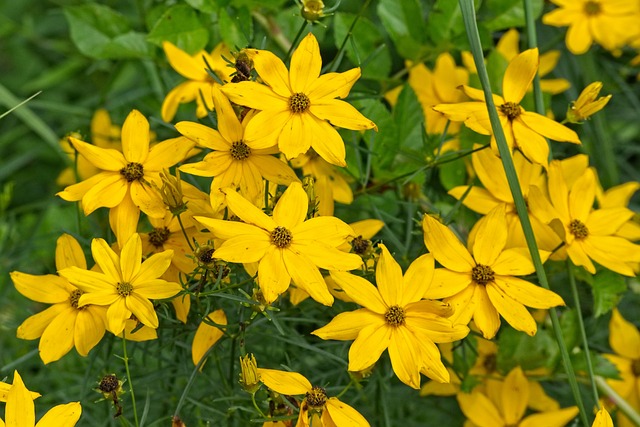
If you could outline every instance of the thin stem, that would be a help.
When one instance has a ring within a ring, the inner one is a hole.
[[[268,417],[264,413],[259,407],[255,399],[255,394],[257,393],[251,393],[251,398],[254,408],[257,410],[261,417],[266,419]]]
[[[595,376],[585,329],[577,287],[572,262],[567,258],[567,269],[569,277],[569,282],[572,293],[577,314],[579,327],[584,351],[587,364],[587,370],[591,386],[595,403],[599,401],[599,397],[597,387],[595,381]]]
[[[524,4],[527,36],[528,48],[538,48],[535,20],[535,17],[531,0],[524,0]],[[545,115],[545,110],[543,96],[540,84],[540,78],[539,73],[536,72],[533,82],[534,99],[535,109],[538,114]]]
[[[128,357],[126,345],[126,331],[123,331],[122,345],[123,347],[123,356],[122,360],[124,361],[126,374],[127,376],[127,380],[129,384],[129,390],[131,395],[132,407],[133,409],[135,426],[139,427],[139,424],[137,410],[135,397],[133,385],[131,376],[128,361]]]
[[[336,71],[340,63],[339,59],[342,57],[344,50],[349,39],[352,35],[352,32],[355,26],[359,19],[367,8],[371,2],[371,0],[366,0],[363,5],[359,12],[356,16],[351,24],[347,33],[338,51],[331,62],[326,66],[326,70],[333,72]]]
[[[308,21],[303,19],[303,23],[291,44],[290,48],[289,48],[284,62],[287,63],[290,59],[293,52],[294,48],[298,43],[302,34],[307,27],[308,23]]]
[[[271,35],[273,39],[280,47],[283,51],[287,51],[291,48],[292,44],[286,37],[283,33],[281,29],[274,19],[270,17],[266,17],[262,14],[256,11],[252,11],[252,16],[256,21],[260,25]]]
[[[350,382],[341,390],[339,394],[335,396],[335,397],[339,399],[341,397],[349,390],[354,383],[354,381],[353,376],[350,380]]]
[[[173,415],[174,417],[178,417],[181,409],[183,405],[186,400],[188,394],[197,374],[204,363],[207,359],[209,355],[217,345],[214,344],[206,351],[202,357],[193,370],[179,400]]]
[[[617,407],[635,426],[640,427],[640,414],[624,399],[608,384],[604,378],[598,376],[594,378],[598,387],[608,398],[612,400]]]
[[[539,282],[545,289],[549,289],[547,277],[545,272],[527,211],[527,207],[520,187],[518,178],[511,155],[496,109],[488,76],[484,61],[482,48],[478,31],[473,0],[458,0],[462,13],[474,60],[485,96],[487,107],[492,128],[497,144],[501,159],[522,227]],[[564,366],[568,376],[573,395],[580,412],[580,417],[584,427],[590,427],[576,377],[564,339],[556,310],[552,308],[549,310],[556,340],[559,346]]]
[[[176,215],[181,229],[184,236],[191,250],[194,251],[195,249],[192,244],[186,232],[185,228],[181,219],[180,215]]]

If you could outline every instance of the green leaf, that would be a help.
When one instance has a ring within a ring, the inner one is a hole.
[[[196,9],[202,12],[208,13],[212,13],[216,12],[219,6],[215,0],[185,0],[185,2],[195,9]]]
[[[580,338],[580,332],[577,314],[575,310],[569,309],[570,310],[565,310],[560,318],[560,323],[561,329],[563,333],[564,338],[567,349],[570,351],[577,345]]]
[[[251,38],[252,28],[252,19],[249,10],[245,7],[236,10],[232,17],[225,8],[221,8],[219,12],[219,21],[220,33],[224,41],[231,50],[240,49],[249,45],[249,39]]]
[[[98,59],[107,59],[141,57],[149,56],[149,49],[141,34],[131,31],[126,19],[124,16],[106,6],[91,3],[86,5],[65,7],[64,12],[70,27],[71,38],[80,52],[90,57]]]
[[[348,42],[346,46],[346,54],[350,61],[358,66],[362,66],[362,78],[368,78],[383,79],[387,77],[391,69],[391,58],[388,49],[384,49],[384,42],[383,37],[378,28],[367,18],[361,17],[356,24],[350,39],[351,43]],[[347,34],[350,27],[356,15],[348,13],[336,13],[334,21],[334,39],[336,44],[336,48],[339,48]]]
[[[405,0],[401,1],[393,0],[380,0],[377,9],[378,14],[388,34],[395,43],[396,48],[399,54],[407,59],[417,59],[421,57],[426,34],[424,30],[425,24],[423,13],[419,0]]]
[[[522,332],[517,331],[511,328],[506,328],[500,333],[498,351],[497,363],[499,371],[505,373],[517,366],[521,366],[523,370],[529,370],[543,367],[547,367],[556,360],[557,355],[559,351],[555,340],[547,330],[539,329],[535,335],[531,337]]]
[[[196,11],[187,5],[174,5],[166,10],[154,24],[147,38],[148,41],[161,47],[163,41],[169,41],[181,49],[191,54],[195,54],[206,46],[209,38],[209,32],[200,20]]]
[[[591,359],[595,375],[601,376],[607,378],[620,379],[620,376],[616,366],[603,356],[600,354],[590,350]],[[587,366],[585,353],[582,351],[576,353],[572,353],[571,358],[573,367],[577,371],[587,372]]]
[[[478,12],[478,21],[482,21],[488,29],[495,31],[515,27],[521,27],[525,26],[525,19],[524,6],[522,0],[493,0],[483,2],[482,6]],[[533,0],[532,5],[535,19],[540,16],[543,8],[543,0]]]
[[[465,32],[464,24],[458,2],[447,0],[438,0],[435,4],[429,15],[426,28],[431,40],[436,44],[440,44],[445,41],[451,40],[454,35],[460,34]]]
[[[596,274],[590,282],[592,289],[594,300],[594,308],[595,316],[597,317],[607,313],[616,306],[623,293],[627,290],[627,286],[624,277],[619,274],[603,268],[601,268]]]

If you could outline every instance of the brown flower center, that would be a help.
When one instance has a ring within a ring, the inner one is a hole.
[[[230,152],[231,157],[235,160],[245,160],[250,156],[251,152],[251,148],[242,141],[236,141],[238,142],[233,142],[231,147]]]
[[[108,374],[103,377],[100,382],[98,388],[101,392],[106,393],[111,393],[117,391],[120,386],[119,380],[115,374]]]
[[[636,359],[634,360],[633,360],[631,365],[631,369],[635,377],[640,377],[640,359]]]
[[[579,220],[575,219],[569,223],[569,229],[570,233],[574,235],[576,239],[581,240],[585,239],[589,235],[589,231],[585,224]]]
[[[129,296],[133,291],[133,287],[130,283],[126,282],[118,282],[116,290],[119,296],[125,297]]]
[[[307,95],[303,93],[295,93],[290,97],[289,102],[289,106],[291,111],[295,113],[303,113],[308,109],[310,105],[310,101]]]
[[[70,302],[73,308],[80,310],[82,310],[86,308],[86,306],[80,307],[79,308],[78,304],[80,297],[84,292],[81,290],[77,289],[73,291],[72,291],[70,295]]]
[[[356,254],[361,255],[359,256],[365,255],[368,250],[371,246],[371,241],[367,239],[362,239],[364,238],[360,235],[355,238],[351,241],[352,251]]]
[[[305,397],[307,404],[311,410],[319,410],[323,408],[327,400],[327,395],[325,389],[321,387],[317,386],[313,386],[311,390],[306,393]]]
[[[290,245],[292,240],[292,236],[291,232],[287,229],[283,227],[277,226],[271,233],[271,242],[279,248],[286,248]]]
[[[149,233],[148,238],[149,236],[149,241],[154,247],[158,248],[162,247],[164,243],[168,240],[170,233],[169,229],[166,226],[161,228],[154,228],[154,230]]]
[[[497,367],[497,359],[496,354],[490,354],[485,357],[485,358],[482,364],[486,371],[490,374],[495,372]]]
[[[595,1],[586,1],[584,5],[584,13],[587,15],[592,16],[597,15],[601,13],[601,6],[599,2]]]
[[[476,283],[481,285],[485,285],[493,281],[494,281],[494,271],[488,266],[481,264],[477,264],[472,270],[472,280]]]
[[[511,121],[518,117],[521,113],[521,110],[520,105],[513,102],[507,102],[499,106],[499,110]]]
[[[121,169],[120,173],[128,182],[132,182],[136,180],[141,180],[144,175],[143,165],[135,162],[131,162]]]
[[[405,324],[405,312],[403,308],[396,305],[390,307],[387,311],[384,316],[387,323],[392,326],[399,326]]]

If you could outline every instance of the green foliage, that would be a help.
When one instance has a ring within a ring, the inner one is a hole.
[[[161,47],[163,41],[168,41],[192,55],[206,47],[209,37],[209,31],[203,24],[198,16],[197,12],[187,5],[175,5],[166,9],[155,23],[153,24],[147,37],[148,41]]]

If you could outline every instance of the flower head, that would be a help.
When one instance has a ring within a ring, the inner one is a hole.
[[[535,308],[549,308],[564,304],[562,298],[553,292],[516,277],[533,273],[534,267],[526,251],[519,248],[505,249],[507,238],[505,206],[498,206],[489,213],[484,223],[479,228],[471,251],[467,250],[451,230],[431,216],[425,215],[423,222],[425,245],[443,267],[435,270],[433,282],[423,295],[427,298],[444,298],[455,310],[451,320],[455,323],[467,325],[472,318],[485,338],[492,339],[500,328],[500,315],[514,328],[533,336],[537,332],[537,324],[525,306]]]
[[[248,354],[243,357],[240,357],[241,372],[239,381],[243,389],[249,393],[255,393],[259,389],[260,383],[260,376],[257,369],[257,365],[256,360],[253,354]]]
[[[433,277],[433,256],[426,254],[414,261],[404,275],[399,266],[385,247],[381,244],[381,255],[377,264],[376,277],[377,288],[363,278],[344,272],[332,272],[331,276],[351,299],[363,307],[359,310],[339,314],[329,324],[311,333],[323,339],[354,340],[349,352],[349,371],[360,371],[368,368],[376,362],[384,351],[388,349],[393,369],[402,382],[416,389],[420,388],[420,372],[441,382],[449,382],[449,374],[441,361],[436,342],[449,342],[461,339],[469,333],[466,325],[453,326],[446,317],[452,314],[450,306],[434,301],[421,300]]]
[[[66,278],[54,275],[36,276],[18,272],[12,272],[11,277],[17,290],[26,297],[39,302],[52,304],[49,308],[28,318],[18,327],[17,334],[18,338],[30,340],[40,338],[39,347],[40,356],[45,364],[58,360],[75,347],[80,355],[87,356],[89,351],[98,344],[104,335],[106,323],[106,308],[95,305],[79,306],[79,299],[84,292],[70,283]],[[83,269],[87,268],[82,248],[72,236],[65,234],[58,238],[56,248],[56,266],[58,270],[74,266]]]
[[[117,336],[124,330],[126,321],[133,315],[143,324],[152,328],[158,328],[158,318],[152,303],[148,298],[158,299],[171,298],[183,289],[179,284],[158,279],[170,265],[173,251],[169,250],[153,255],[142,262],[142,246],[139,234],[133,234],[124,245],[120,254],[116,254],[103,239],[93,239],[91,247],[94,260],[102,272],[92,271],[73,266],[60,270],[59,274],[84,292],[78,301],[79,308],[89,304],[109,306],[106,314],[108,329]]]
[[[304,290],[314,299],[322,304],[329,305],[333,304],[333,297],[329,292],[318,268],[330,270],[349,270],[360,267],[362,261],[358,255],[344,253],[336,248],[342,244],[353,234],[353,230],[345,223],[334,217],[317,217],[306,220],[309,204],[307,195],[299,182],[293,182],[278,201],[273,210],[273,217],[269,216],[231,189],[225,191],[228,208],[245,222],[226,221],[202,217],[194,217],[218,237],[226,241],[210,256],[230,262],[249,263],[258,262],[258,282],[267,303],[271,303],[288,288],[291,282]]]
[[[247,50],[258,73],[267,86],[249,81],[225,85],[222,90],[232,102],[252,108],[261,110],[247,126],[244,136],[246,141],[252,141],[255,148],[267,148],[277,144],[281,152],[289,159],[304,153],[311,147],[323,158],[330,163],[345,167],[345,147],[341,137],[331,125],[354,130],[377,129],[376,125],[366,118],[347,102],[336,99],[346,97],[354,83],[361,76],[360,67],[341,73],[330,73],[320,76],[321,59],[318,41],[310,32],[302,41],[292,56],[289,72],[282,61],[268,50]]]
[[[498,114],[507,143],[510,149],[518,148],[531,162],[547,166],[549,153],[549,147],[545,137],[554,140],[580,144],[580,140],[574,131],[542,115],[525,110],[520,104],[530,85],[538,69],[539,61],[537,48],[524,51],[513,59],[509,64],[504,75],[502,87],[502,96],[493,94],[493,98],[497,108]],[[452,104],[439,104],[432,108],[443,113],[453,121],[462,121],[471,129],[481,134],[492,135],[491,142],[492,147],[497,153],[497,144],[492,130],[486,105],[483,91],[463,85],[463,92],[475,101]]]
[[[350,406],[342,402],[337,397],[329,397],[324,388],[311,384],[308,379],[298,373],[258,368],[257,372],[260,377],[260,381],[273,391],[288,396],[303,395],[305,396],[300,405],[300,411],[297,426],[302,427],[316,426],[321,427],[366,427],[370,425],[363,416]]]
[[[587,119],[592,115],[604,108],[611,98],[612,94],[598,98],[597,97],[602,87],[602,82],[593,82],[586,87],[581,93],[576,101],[572,103],[567,112],[567,121],[573,123],[579,123]]]

